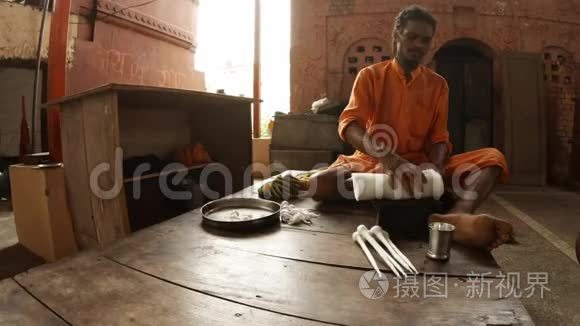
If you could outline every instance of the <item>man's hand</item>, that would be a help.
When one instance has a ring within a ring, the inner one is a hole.
[[[444,176],[444,168],[440,166],[436,165],[432,163],[425,163],[420,165],[420,169],[423,171],[430,170],[430,169],[435,171],[441,175],[442,176]]]
[[[385,153],[386,147],[384,144],[374,144],[368,141],[369,137],[365,137],[367,131],[356,122],[352,122],[347,127],[345,133],[347,142],[352,145],[356,149],[368,155],[375,157],[383,167],[383,173],[392,173],[391,186],[392,190],[399,184],[412,196],[423,191],[423,186],[426,182],[426,178],[419,167],[402,158],[395,153],[395,149],[390,149],[391,153]]]
[[[429,154],[429,160],[432,164],[437,172],[443,176],[445,171],[445,166],[449,157],[448,146],[446,142],[437,143],[432,145]]]
[[[427,181],[425,176],[422,172],[421,168],[411,163],[395,154],[389,154],[379,160],[382,165],[385,173],[391,173],[390,184],[391,188],[395,189],[398,184],[412,196],[423,192],[423,186]]]

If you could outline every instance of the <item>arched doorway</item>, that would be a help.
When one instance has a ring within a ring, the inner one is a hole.
[[[448,127],[455,154],[480,148],[492,146],[493,142],[493,63],[494,57],[493,50],[483,43],[473,39],[457,39],[444,44],[434,55],[435,70],[446,79],[450,87],[449,102],[449,116]]]

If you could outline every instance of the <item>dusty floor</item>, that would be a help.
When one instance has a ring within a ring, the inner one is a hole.
[[[522,301],[537,325],[580,325],[580,313],[578,306],[580,295],[580,267],[575,257],[575,241],[580,229],[580,195],[551,188],[509,187],[500,187],[479,211],[489,213],[508,219],[514,225],[518,244],[506,245],[494,251],[495,258],[505,271],[517,273],[521,279]],[[18,245],[12,214],[6,205],[0,203],[0,266],[0,279],[13,275],[43,262],[24,248]],[[548,278],[543,299],[537,290],[529,299],[530,291],[526,291],[529,272],[536,273],[547,273]]]
[[[13,215],[7,202],[0,202],[0,249],[15,245],[18,241],[14,224]]]
[[[575,256],[575,241],[580,229],[580,194],[545,188],[502,187],[484,205],[481,210],[509,220],[515,227],[518,245],[506,245],[495,250],[493,254],[501,267],[506,271],[519,273],[522,286],[527,282],[528,272],[547,273],[548,277],[547,288],[551,291],[546,291],[542,299],[537,292],[528,299],[529,292],[522,297],[522,301],[537,325],[580,325],[580,313],[578,306],[580,295],[580,267]]]

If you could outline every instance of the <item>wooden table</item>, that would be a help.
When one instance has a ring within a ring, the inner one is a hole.
[[[411,291],[404,297],[405,284],[401,281],[397,296],[396,279],[389,272],[387,294],[379,299],[370,299],[364,296],[359,287],[361,276],[371,268],[359,248],[352,243],[351,234],[358,224],[374,225],[375,216],[371,206],[363,204],[320,204],[305,199],[297,205],[315,208],[323,214],[310,226],[283,226],[249,235],[240,235],[203,228],[199,211],[194,211],[137,233],[100,251],[88,252],[56,264],[43,266],[0,284],[0,323],[13,320],[40,324],[65,322],[82,325],[99,324],[200,325],[323,325],[533,325],[531,319],[519,299],[499,297],[497,291],[490,291],[490,296],[471,298],[466,297],[474,287],[470,272],[491,274],[487,279],[492,289],[502,281],[495,276],[501,271],[490,254],[454,247],[450,261],[444,265],[425,259],[425,245],[418,242],[397,242],[399,247],[423,274],[407,281]],[[426,282],[433,279],[434,273],[447,273],[447,298],[435,298]],[[235,196],[255,196],[253,188]],[[425,298],[424,289],[432,296]]]

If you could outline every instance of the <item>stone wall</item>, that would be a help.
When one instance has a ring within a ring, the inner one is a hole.
[[[18,61],[31,60],[35,60],[42,15],[42,11],[38,7],[5,2],[0,1],[0,61],[5,60],[13,60]],[[48,14],[46,21],[42,48],[41,53],[43,59],[46,60],[48,53],[48,49],[50,29],[50,14]]]
[[[121,83],[198,90],[205,90],[204,74],[195,70],[194,61],[195,49],[197,45],[196,34],[198,1],[192,0],[157,1],[146,5],[133,8],[126,7],[140,4],[140,1],[98,0],[96,9],[93,0],[72,0],[71,12],[79,17],[77,36],[74,41],[73,54],[68,63],[67,94],[73,94],[108,83]],[[96,23],[92,23],[91,18],[96,12],[97,18]]]
[[[527,52],[542,55],[553,52],[545,69],[547,115],[548,149],[550,165],[548,173],[552,181],[561,184],[570,176],[571,160],[580,161],[580,145],[574,151],[574,129],[575,111],[577,96],[580,92],[580,84],[577,80],[580,48],[580,2],[573,0],[556,0],[552,1],[536,0],[418,0],[414,2],[429,9],[438,18],[438,29],[425,64],[430,64],[436,51],[451,41],[459,39],[469,39],[483,44],[494,53],[494,98],[495,145],[501,148],[502,131],[501,120],[502,96],[510,96],[502,93],[502,74],[499,60],[504,52]],[[361,43],[369,43],[363,57],[374,55],[374,48],[382,50],[380,56],[387,58],[392,56],[391,35],[394,18],[409,1],[353,0],[293,0],[292,6],[291,91],[291,111],[302,112],[309,110],[313,101],[325,96],[334,99],[347,100],[356,72],[371,62],[357,62],[355,68],[353,52]],[[558,54],[566,56],[566,64],[560,64],[558,60]],[[557,67],[552,70],[552,60]]]
[[[394,18],[401,8],[409,3],[405,1],[354,0],[293,0],[292,4],[291,95],[291,107],[293,112],[301,112],[309,109],[312,102],[322,96],[340,97],[345,77],[344,64],[347,52],[352,45],[364,39],[377,39],[391,45],[391,32]],[[539,0],[518,1],[514,0],[485,0],[481,1],[469,0],[423,0],[414,2],[429,8],[440,21],[430,57],[446,42],[460,38],[470,38],[478,40],[486,44],[499,54],[504,51],[516,51],[542,53],[546,47],[557,46],[565,49],[574,55],[580,50],[580,42],[576,41],[580,33],[580,5],[572,0],[545,1]]]

